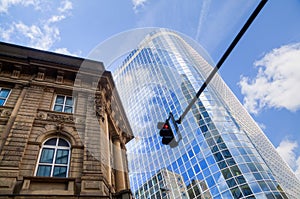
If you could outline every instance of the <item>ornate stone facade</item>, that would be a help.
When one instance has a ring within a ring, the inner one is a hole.
[[[128,177],[125,145],[133,136],[112,79],[111,73],[104,70],[102,63],[28,48],[4,43],[0,43],[0,89],[9,90],[9,94],[0,107],[0,198],[116,198],[131,198]],[[70,150],[66,176],[62,177],[40,176],[37,170],[44,143],[52,137],[66,140],[70,145]],[[72,111],[59,111],[55,108],[57,96],[70,96],[67,98],[73,100],[71,107]]]

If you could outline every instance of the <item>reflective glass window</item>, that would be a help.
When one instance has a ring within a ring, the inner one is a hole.
[[[65,140],[61,138],[55,137],[57,138],[52,138],[46,141],[43,145],[40,151],[40,155],[37,167],[36,176],[60,177],[67,177],[68,168],[69,168],[70,147],[69,143]]]
[[[53,108],[53,110],[58,112],[73,113],[74,105],[74,100],[71,96],[57,95],[55,101]]]
[[[5,101],[6,102],[11,90],[12,89],[2,88],[0,86],[0,106],[1,106],[5,105]]]

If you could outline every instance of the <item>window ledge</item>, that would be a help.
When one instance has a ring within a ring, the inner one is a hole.
[[[55,195],[73,195],[75,192],[75,178],[65,178],[45,177],[39,177],[33,176],[35,177],[24,177],[23,179],[23,183],[22,188],[20,192],[20,194],[35,194],[40,195],[44,194]]]

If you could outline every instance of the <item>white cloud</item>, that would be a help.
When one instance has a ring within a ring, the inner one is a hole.
[[[78,57],[80,53],[81,52],[77,53],[72,53],[66,48],[58,48],[54,50],[54,52],[67,55],[73,56],[77,56]]]
[[[70,10],[72,10],[73,6],[71,1],[67,0],[63,0],[65,1],[62,1],[60,7],[58,9],[59,12],[64,13]]]
[[[12,33],[22,38],[26,39],[29,46],[36,48],[45,50],[49,50],[55,42],[59,40],[60,39],[59,34],[59,30],[56,26],[51,26],[47,23],[43,25],[37,26],[39,25],[27,25],[22,22],[17,22],[19,23],[13,23],[11,29],[12,27],[15,31]]]
[[[250,112],[256,114],[263,108],[285,108],[291,111],[296,111],[300,109],[300,94],[299,90],[300,82],[300,43],[294,43],[296,44],[285,45],[279,48],[274,49],[259,60],[253,64],[258,68],[258,73],[254,79],[250,79],[249,77],[241,77],[239,84],[241,87],[241,91],[244,96],[244,105],[248,110]]]
[[[36,9],[40,9],[40,0],[0,0],[0,13],[7,13],[9,8],[13,6],[19,5],[26,6],[30,6],[30,5],[34,7]]]
[[[201,2],[203,3],[202,4],[199,17],[197,29],[196,35],[195,39],[198,40],[199,40],[199,38],[203,28],[203,24],[207,18],[209,12],[209,8],[211,3],[211,0],[205,0]]]
[[[55,15],[51,17],[48,21],[49,23],[53,23],[58,22],[66,18],[66,16],[62,15]]]
[[[18,6],[21,12],[24,7],[31,5],[39,11],[30,14],[36,16],[36,21],[24,22],[22,18],[18,19],[14,19],[9,21],[5,23],[0,24],[0,39],[3,41],[16,43],[44,50],[51,50],[55,44],[60,40],[60,33],[58,23],[63,20],[67,18],[71,13],[69,12],[73,6],[71,0],[66,0],[59,2],[55,3],[51,1],[31,0],[0,0],[0,15],[2,12],[3,18],[10,15],[9,8],[13,6]],[[69,55],[73,53],[68,52]],[[44,9],[40,9],[41,6]],[[63,49],[58,49],[61,51]],[[66,53],[68,51],[63,51]],[[10,17],[7,19],[11,19]]]
[[[280,155],[294,171],[298,179],[300,179],[300,156],[297,157],[295,151],[300,149],[299,148],[298,144],[296,141],[292,141],[287,139],[284,139],[279,145],[276,149],[277,151]]]
[[[149,0],[132,0],[133,6],[133,10],[136,12],[138,12],[138,9],[142,7],[144,7],[145,3]]]

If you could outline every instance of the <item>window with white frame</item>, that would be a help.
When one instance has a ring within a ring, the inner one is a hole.
[[[69,142],[64,139],[59,137],[54,137],[56,138],[51,138],[46,141],[43,145],[40,151],[38,163],[36,171],[36,176],[58,177],[67,177],[68,175],[69,166],[70,158],[70,146]]]
[[[11,89],[5,88],[1,88],[0,86],[0,106],[3,106],[6,102],[10,93]]]
[[[53,108],[53,110],[58,112],[73,113],[74,109],[74,101],[73,97],[69,96],[61,95],[57,95],[55,101]]]

